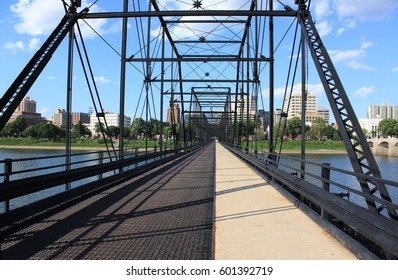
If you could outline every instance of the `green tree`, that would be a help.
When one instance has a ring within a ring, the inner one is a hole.
[[[287,121],[286,128],[286,134],[289,135],[294,139],[298,137],[301,133],[301,119],[298,117],[293,117]]]
[[[5,137],[14,137],[17,132],[15,129],[15,126],[11,123],[7,123],[4,127],[2,131],[1,132],[2,136]]]
[[[24,130],[22,135],[24,136],[22,137],[31,137],[33,138],[38,137],[38,136],[35,125],[27,127],[25,130]]]
[[[96,122],[94,128],[97,135],[100,134],[102,135],[102,131],[105,131],[105,125],[101,122]]]
[[[312,128],[311,128],[313,136],[318,140],[320,140],[322,139],[324,134],[327,127],[327,123],[325,119],[317,117],[312,123]]]
[[[120,131],[119,127],[115,126],[109,126],[108,129],[108,133],[109,135],[107,136],[117,138],[119,136],[120,132]]]
[[[394,136],[398,136],[398,131],[394,128],[397,126],[398,122],[398,120],[392,119],[383,119],[379,124],[379,129],[383,137]]]
[[[27,126],[25,118],[22,116],[18,116],[14,122],[12,122],[12,125],[17,135],[20,137],[22,136],[22,132],[26,129]]]
[[[85,136],[87,135],[91,135],[91,131],[84,125],[82,121],[79,121],[78,123],[73,126],[72,131],[72,137],[76,138],[80,138]]]
[[[137,118],[132,122],[131,127],[131,136],[135,139],[137,139],[142,136],[145,132],[146,123],[145,122],[142,118]]]
[[[337,129],[330,125],[327,125],[324,131],[324,136],[325,136],[329,139],[336,141],[341,141],[341,138],[339,133]]]

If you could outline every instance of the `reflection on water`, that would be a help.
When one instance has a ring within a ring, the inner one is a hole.
[[[0,161],[8,158],[15,159],[32,159],[25,161],[18,161],[13,163],[12,168],[13,172],[16,172],[20,170],[37,169],[43,167],[49,167],[44,169],[35,171],[28,174],[16,174],[11,177],[10,180],[14,180],[56,172],[63,171],[65,170],[65,166],[57,166],[65,164],[65,157],[58,157],[42,160],[34,160],[34,158],[41,157],[51,157],[65,154],[65,150],[42,150],[20,149],[0,149]],[[10,201],[10,209],[14,209],[33,202],[53,195],[64,191],[66,187],[65,185],[61,185],[14,199]],[[71,157],[72,162],[79,162],[97,158],[97,154],[85,154]],[[73,188],[96,179],[96,177],[87,178],[78,182],[73,182],[70,187]],[[87,165],[97,164],[97,160],[89,163],[76,164],[75,167],[81,167]],[[0,173],[4,173],[4,165],[0,165]],[[3,203],[0,203],[0,213],[3,212]]]
[[[347,154],[306,154],[306,160],[320,164],[324,163],[328,163],[333,167],[349,171],[353,171],[352,167]],[[383,178],[390,181],[398,182],[398,174],[397,170],[398,164],[398,157],[379,156],[375,156]],[[361,191],[360,185],[356,177],[340,173],[332,170],[330,176],[331,181],[336,182],[344,186],[356,189],[356,190]],[[306,164],[305,169],[307,173],[317,176],[321,176],[321,167],[310,164]],[[394,203],[398,203],[398,187],[386,186]],[[365,202],[362,197],[350,192],[350,200],[358,204],[365,206]],[[280,163],[288,165],[293,165],[295,169],[300,170],[300,162],[290,159],[283,159]],[[319,180],[307,175],[305,179],[310,182],[321,187]],[[334,193],[347,193],[347,191],[332,185],[330,191]],[[289,157],[300,158],[300,155],[296,154],[290,154]]]

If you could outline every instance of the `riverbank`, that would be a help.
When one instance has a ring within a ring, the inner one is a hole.
[[[16,145],[0,145],[0,149],[21,149],[28,150],[26,149],[37,150],[65,150],[65,147],[61,146],[42,146],[34,145],[30,146]],[[306,154],[345,154],[348,152],[341,150],[334,150],[320,149],[318,150],[306,150]],[[101,151],[106,150],[106,147],[74,147],[72,146],[71,150],[82,151]],[[282,154],[299,154],[302,152],[299,150],[282,150]]]
[[[65,147],[63,146],[42,146],[34,145],[30,146],[16,145],[0,145],[0,149],[22,149],[27,150],[25,149],[38,150],[65,150]],[[106,150],[106,147],[74,147],[72,146],[71,150],[76,150],[97,151]]]

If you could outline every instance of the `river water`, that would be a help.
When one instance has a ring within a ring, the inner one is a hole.
[[[64,150],[41,150],[19,149],[0,149],[0,160],[8,158],[16,159],[23,158],[32,158],[46,156],[54,156],[64,154]],[[322,163],[329,163],[334,167],[350,171],[353,169],[347,155],[343,154],[309,154],[305,156],[307,161]],[[379,156],[375,156],[377,162],[381,171],[383,178],[391,181],[398,182],[398,157]],[[54,194],[64,190],[65,186],[60,186],[48,190],[26,196],[21,198],[15,199],[10,202],[11,209]],[[334,180],[346,186],[358,184],[355,177],[345,176],[337,172],[331,171],[331,180]],[[28,167],[31,168],[39,167],[41,163],[34,161],[24,161],[26,162],[13,163],[20,166],[13,166],[13,170],[23,169]],[[398,188],[394,187],[388,186],[389,193],[394,203],[398,203]],[[64,159],[62,158],[55,158],[42,164],[52,166],[63,163]],[[305,170],[311,173],[320,175],[320,167],[312,166],[307,164]],[[78,161],[79,160],[90,159],[97,156],[92,154],[78,156],[74,160]],[[295,168],[299,169],[300,162],[294,162]],[[3,204],[0,202],[0,213],[3,212]],[[3,173],[3,166],[0,166],[0,172]],[[299,157],[299,155],[289,155],[293,157]],[[355,195],[350,198],[351,199],[356,200]],[[311,181],[311,177],[306,180]],[[91,164],[96,164],[96,162],[92,162]]]

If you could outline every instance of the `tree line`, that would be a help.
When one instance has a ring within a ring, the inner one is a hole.
[[[394,137],[398,137],[398,120],[396,119],[382,119],[384,120],[380,121],[378,128],[378,131],[373,131],[369,133],[371,133],[373,137],[380,136],[384,137],[382,138]]]
[[[306,125],[305,128],[305,134],[307,139],[316,140],[321,140],[328,139],[336,141],[340,141],[341,137],[337,129],[330,125],[322,118],[317,118],[312,122],[312,126]],[[287,120],[285,125],[283,121],[275,126],[274,130],[276,135],[280,138],[282,137],[293,140],[298,138],[301,134],[301,128],[302,126],[300,117],[294,117]]]
[[[34,125],[28,126],[24,116],[18,116],[15,121],[7,124],[0,133],[0,137],[24,137],[37,138],[60,139],[66,136],[66,130],[51,123],[44,121]],[[124,134],[125,138],[138,139],[154,139],[160,135],[160,130],[161,126],[159,120],[153,119],[146,121],[141,118],[137,118],[132,122],[131,126],[124,129]],[[95,128],[95,135],[93,135],[86,125],[80,121],[73,126],[71,134],[73,138],[96,137],[103,134],[100,132],[103,131],[107,137],[114,138],[118,138],[120,133],[119,127],[115,126],[109,126],[107,130],[103,123],[96,123]],[[163,123],[163,135],[167,138],[172,138],[172,126],[166,123]]]

